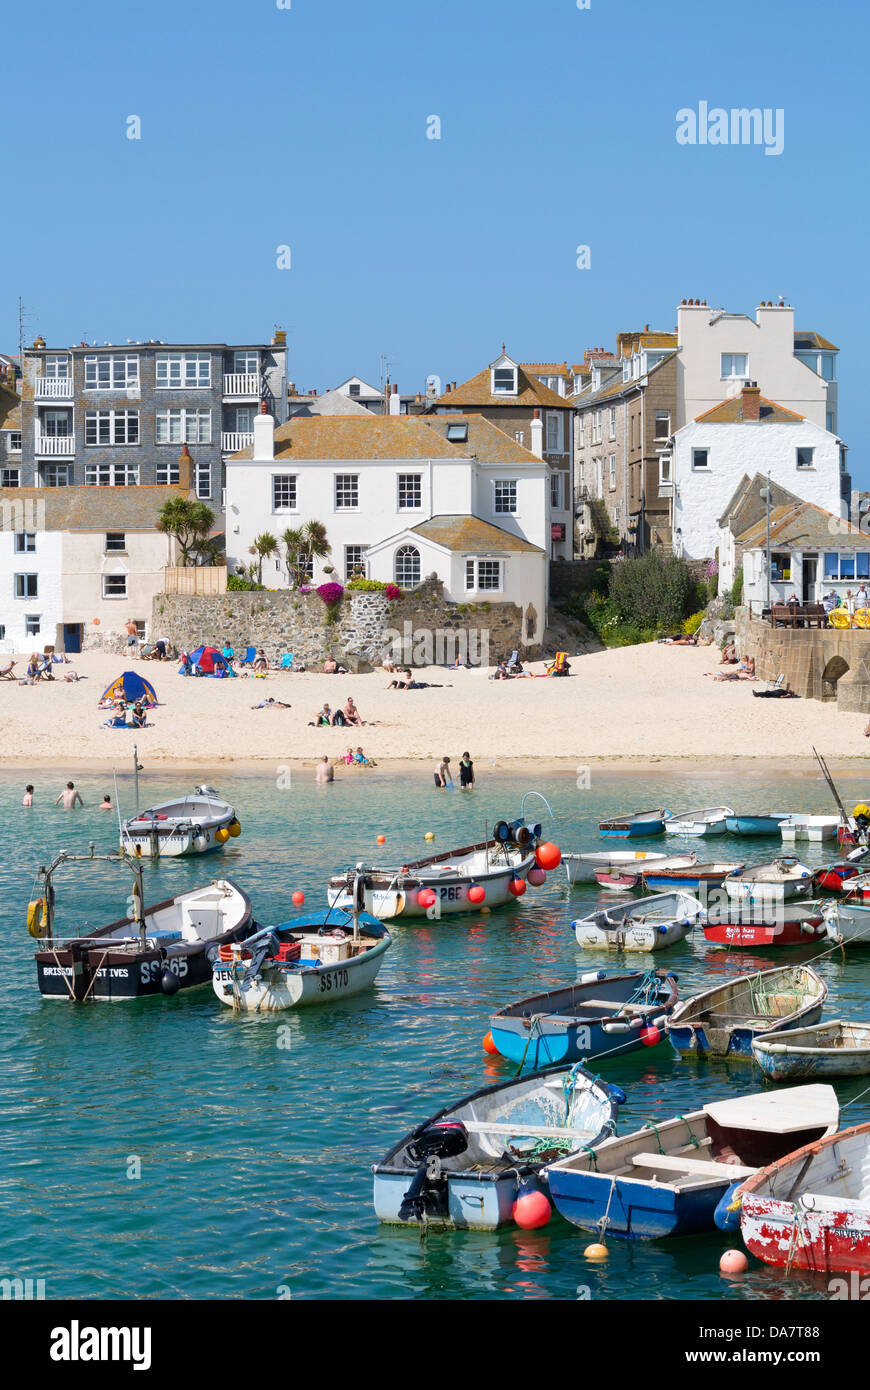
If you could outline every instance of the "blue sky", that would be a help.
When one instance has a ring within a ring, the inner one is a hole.
[[[820,330],[840,346],[840,427],[856,482],[870,487],[860,410],[860,329],[867,297],[866,8],[856,2],[645,0],[595,0],[582,12],[572,0],[296,0],[284,11],[272,0],[150,0],[148,5],[47,0],[4,16],[0,110],[5,148],[0,348],[17,349],[17,295],[29,309],[28,341],[37,330],[51,343],[137,339],[251,341],[286,326],[296,384],[325,389],[355,371],[376,381],[382,353],[403,390],[420,390],[429,372],[460,382],[494,358],[503,342],[521,360],[580,360],[585,346],[613,345],[616,332],[650,325],[670,329],[683,296],[751,314],[759,301],[784,295],[797,309],[797,326]],[[786,146],[777,158],[756,147],[682,147],[675,142],[676,111],[704,100],[712,106],[784,108]],[[130,114],[142,118],[141,141],[124,135]],[[591,247],[591,270],[575,268],[579,244]],[[292,269],[276,268],[276,249],[291,246]],[[440,141],[425,138],[432,114],[443,122]]]

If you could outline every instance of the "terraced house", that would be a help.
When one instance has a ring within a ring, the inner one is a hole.
[[[178,484],[179,445],[187,444],[192,459],[195,494],[222,511],[225,457],[252,442],[254,417],[264,399],[280,421],[286,418],[286,334],[277,329],[270,343],[232,346],[225,344],[170,344],[156,341],[49,348],[41,337],[25,352],[21,386],[20,455],[14,463],[7,448],[3,486],[39,487],[169,485]]]

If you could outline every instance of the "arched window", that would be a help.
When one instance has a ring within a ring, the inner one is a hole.
[[[416,546],[406,545],[398,549],[395,556],[394,569],[395,583],[401,587],[411,588],[419,584],[421,579],[421,565],[420,554]]]

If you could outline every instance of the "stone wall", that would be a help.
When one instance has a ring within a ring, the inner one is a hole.
[[[739,607],[735,614],[735,639],[738,655],[755,656],[757,676],[772,682],[783,672],[786,682],[799,696],[823,701],[836,701],[840,710],[864,713],[870,712],[870,630],[852,629],[799,629],[773,628],[766,622],[750,618],[748,607]]]
[[[153,602],[151,640],[164,637],[177,648],[190,651],[202,644],[222,647],[227,641],[238,651],[250,646],[261,647],[272,662],[288,651],[309,667],[321,664],[328,653],[354,671],[378,665],[392,645],[397,659],[411,666],[447,665],[458,657],[475,664],[489,665],[518,647],[524,659],[537,659],[541,653],[541,621],[535,613],[507,603],[458,604],[445,600],[441,581],[431,578],[399,600],[389,601],[382,591],[347,591],[329,624],[327,607],[316,592],[246,591],[214,595],[157,595]],[[524,626],[531,640],[522,642]]]

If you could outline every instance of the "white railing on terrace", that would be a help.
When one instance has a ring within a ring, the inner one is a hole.
[[[258,374],[238,373],[223,376],[223,396],[249,396],[258,397],[260,390],[260,380]]]
[[[252,445],[254,437],[252,432],[223,432],[221,438],[221,444],[222,452],[227,453],[235,453]]]
[[[41,436],[37,433],[35,448],[37,454],[50,456],[61,455],[72,455],[75,451],[75,440],[74,435],[62,436]]]
[[[36,382],[36,399],[71,399],[73,394],[73,383],[71,378],[37,377]]]

